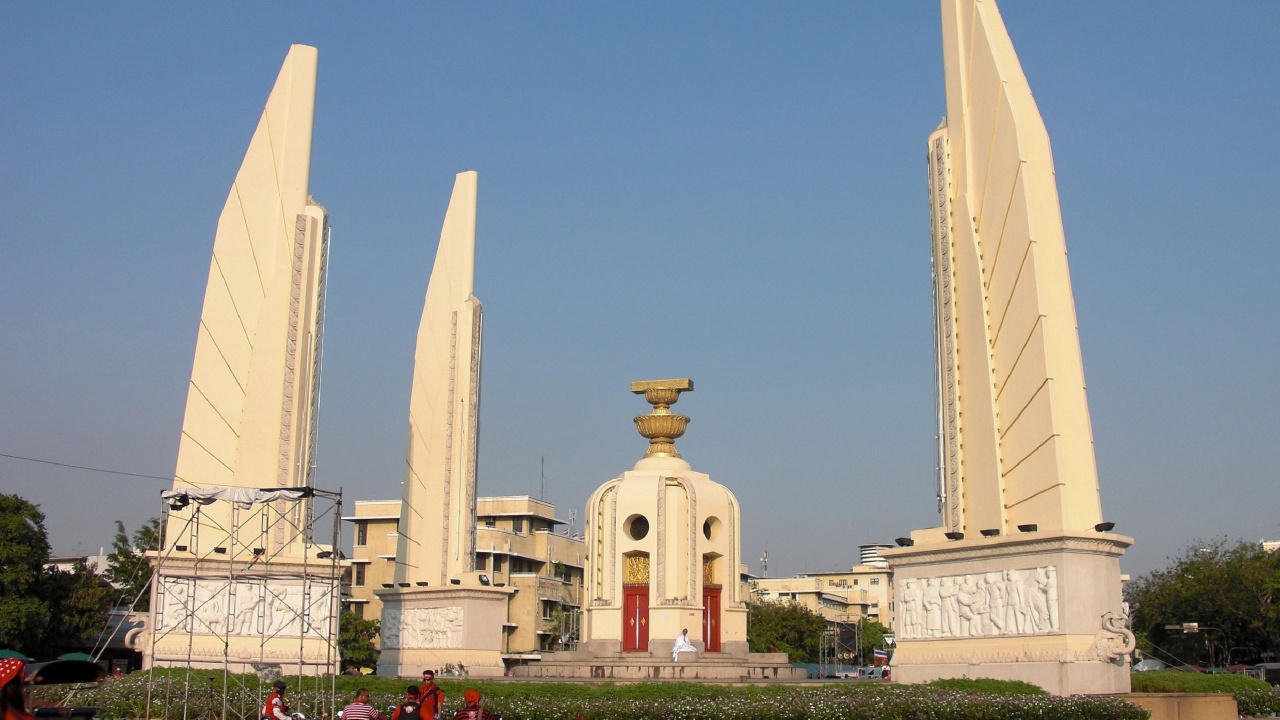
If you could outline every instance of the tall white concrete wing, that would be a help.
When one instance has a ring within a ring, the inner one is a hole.
[[[431,274],[417,340],[409,422],[409,432],[395,575],[397,583],[427,583],[433,588],[474,570],[477,435],[479,419],[482,306],[473,293],[477,183],[476,171],[457,174]]]
[[[1048,532],[1089,530],[1102,519],[1080,347],[1049,137],[998,10],[992,0],[942,0],[947,117],[929,140],[940,402],[941,466],[945,529],[973,536],[985,528],[1014,533],[1017,525],[1034,524]]]
[[[316,406],[328,231],[326,211],[308,198],[308,183],[317,68],[317,49],[295,44],[288,53],[219,217],[200,321],[174,479],[174,489],[220,486],[253,487],[296,487],[311,484],[314,463]],[[202,556],[222,545],[233,524],[227,502],[204,507],[197,522],[190,521],[190,511],[171,514],[169,539]],[[286,551],[297,542],[296,523],[272,523],[270,555]],[[245,532],[260,537],[267,523],[249,523],[240,517],[234,525],[254,525]],[[245,536],[236,543],[261,545],[261,540]]]

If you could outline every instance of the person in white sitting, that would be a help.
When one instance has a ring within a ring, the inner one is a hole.
[[[679,662],[679,653],[686,652],[697,652],[696,647],[689,641],[687,629],[683,629],[681,635],[676,638],[672,651],[672,658],[673,662]]]

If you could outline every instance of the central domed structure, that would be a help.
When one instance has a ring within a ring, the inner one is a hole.
[[[675,440],[683,434],[690,418],[670,412],[681,393],[694,390],[692,380],[683,378],[634,382],[630,388],[654,406],[651,413],[634,418],[639,433],[649,441],[648,451],[633,468],[595,490],[586,507],[588,555],[586,585],[588,603],[584,632],[587,649],[596,652],[668,652],[684,628],[700,653],[746,654],[746,608],[738,580],[740,559],[740,509],[732,492],[703,473],[693,471],[675,448]]]

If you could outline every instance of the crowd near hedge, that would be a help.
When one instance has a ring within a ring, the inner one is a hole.
[[[863,681],[815,685],[767,685],[735,686],[689,683],[595,684],[493,680],[437,679],[446,696],[446,718],[462,705],[462,692],[472,687],[483,693],[486,707],[508,720],[932,720],[1146,720],[1148,712],[1113,697],[1057,697],[1023,684],[985,680],[944,682],[916,687]],[[38,699],[101,707],[100,717],[165,718],[169,720],[199,720],[222,717],[224,679],[220,673],[156,673],[150,683],[146,672],[110,679],[101,685],[79,689],[69,698],[66,688],[39,688]],[[289,678],[288,704],[312,718],[327,718],[351,700],[357,687],[369,688],[373,706],[384,710],[402,698],[407,680],[369,677]],[[226,682],[227,718],[256,718],[268,688],[254,676],[232,676]]]

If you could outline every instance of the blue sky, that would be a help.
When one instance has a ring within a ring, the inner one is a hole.
[[[261,3],[93,4],[5,2],[0,16],[0,453],[162,476],[172,474],[215,221],[289,43],[309,43],[321,49],[311,191],[330,211],[333,233],[321,427],[321,484],[359,500],[399,496],[415,332],[453,174],[479,171],[477,290],[486,307],[480,493],[539,494],[539,458],[546,457],[547,495],[566,521],[597,485],[631,467],[645,447],[630,419],[648,407],[626,390],[630,380],[690,375],[698,387],[676,407],[694,418],[680,448],[692,465],[735,490],[744,510],[743,555],[753,561],[768,547],[771,575],[849,567],[858,546],[936,523],[926,139],[945,111],[936,3]],[[1280,330],[1276,301],[1279,228],[1280,4],[1261,2],[1007,3],[1001,8],[1052,138],[1071,263],[1105,515],[1138,541],[1122,565],[1135,575],[1157,567],[1194,538],[1280,538]],[[0,459],[0,488],[42,504],[55,551],[91,551],[109,543],[114,519],[133,527],[159,511],[159,482]]]

